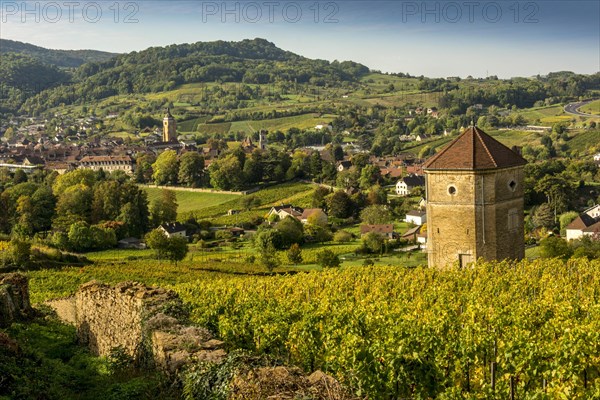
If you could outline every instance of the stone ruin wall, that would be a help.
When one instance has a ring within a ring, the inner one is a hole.
[[[75,297],[75,303],[77,327],[77,334],[80,341],[88,346],[92,353],[104,356],[108,356],[115,347],[120,347],[130,356],[135,357],[142,340],[142,315],[144,311],[143,297],[147,294],[143,291],[143,287],[130,284],[119,284],[114,288],[95,282],[91,282],[80,287]]]
[[[0,274],[0,327],[5,326],[14,321],[26,318],[33,313],[30,303],[28,285],[28,279],[24,275],[16,273],[10,273],[8,274]]]
[[[81,286],[73,298],[59,299],[46,303],[54,309],[61,320],[76,326],[79,340],[88,346],[93,353],[100,356],[109,356],[115,348],[120,348],[138,362],[146,362],[150,360],[160,369],[172,374],[189,362],[200,361],[221,362],[227,354],[222,349],[223,342],[217,340],[205,329],[187,325],[178,319],[163,312],[166,308],[183,309],[183,304],[175,292],[158,288],[149,287],[136,282],[126,282],[111,286],[93,281]]]

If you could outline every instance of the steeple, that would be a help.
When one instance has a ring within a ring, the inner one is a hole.
[[[175,119],[172,115],[169,108],[167,108],[167,111],[163,120],[163,142],[177,142],[176,123]]]

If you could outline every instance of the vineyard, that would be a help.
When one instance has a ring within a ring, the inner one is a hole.
[[[181,265],[178,269],[170,265],[139,262],[31,272],[31,292],[35,301],[69,294],[81,283],[93,278],[109,282],[133,279],[170,288],[178,292],[191,308],[193,321],[214,330],[231,348],[245,348],[257,353],[266,353],[309,371],[319,369],[332,373],[360,396],[375,399],[465,398],[474,399],[498,398],[533,399],[587,399],[600,397],[600,262],[580,259],[563,262],[558,260],[511,263],[483,263],[472,269],[443,271],[425,268],[381,267],[354,267],[276,276],[237,275],[202,271],[190,264]]]

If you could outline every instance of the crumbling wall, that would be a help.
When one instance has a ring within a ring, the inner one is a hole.
[[[93,353],[102,356],[109,356],[115,348],[119,348],[139,363],[151,363],[168,373],[174,373],[191,361],[207,361],[220,363],[226,355],[222,347],[223,343],[213,338],[207,329],[186,325],[183,303],[175,292],[159,288],[150,287],[134,282],[123,282],[114,287],[93,281],[81,286],[73,298],[53,301],[46,303],[54,309],[62,320],[76,326],[79,340],[88,346]]]
[[[25,318],[33,313],[30,305],[28,285],[28,280],[24,275],[16,273],[0,274],[0,326],[5,326],[16,320]]]

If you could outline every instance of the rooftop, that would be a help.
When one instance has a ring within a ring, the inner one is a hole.
[[[487,134],[476,126],[472,126],[467,129],[457,138],[437,154],[428,160],[423,167],[427,170],[480,170],[502,168],[506,168],[525,165],[527,161],[518,154]]]

